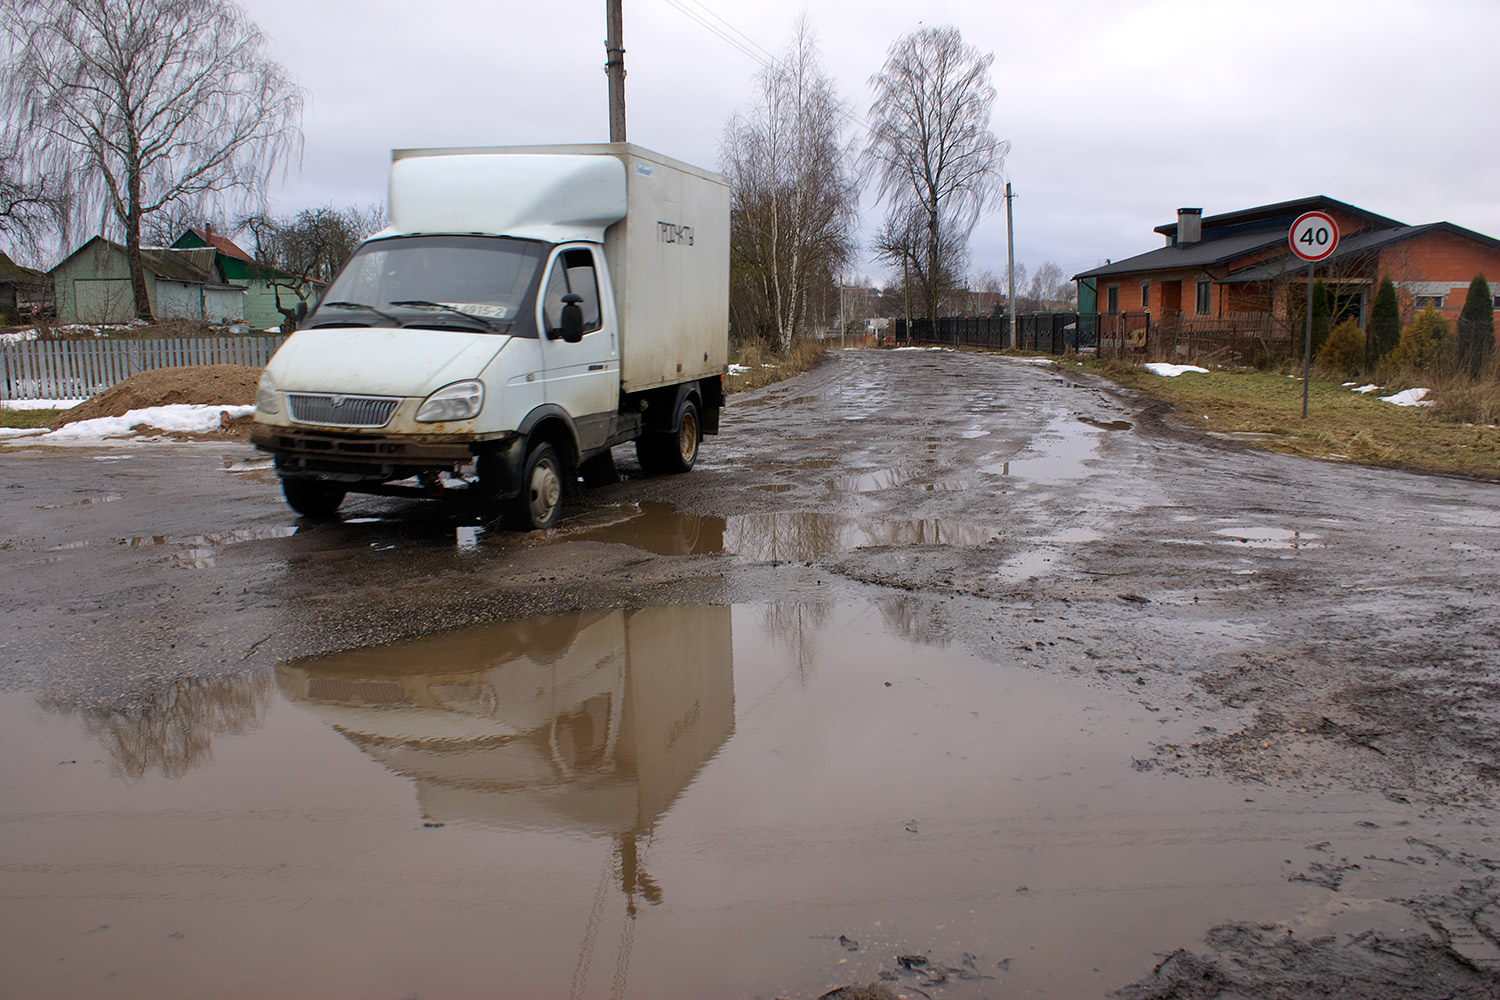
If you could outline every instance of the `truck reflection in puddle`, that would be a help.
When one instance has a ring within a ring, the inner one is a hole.
[[[278,687],[287,699],[321,718],[368,756],[413,782],[426,824],[466,823],[504,829],[535,829],[613,838],[628,912],[635,914],[638,895],[654,905],[662,894],[640,863],[641,843],[735,729],[730,607],[662,608],[614,610],[487,626],[433,638],[292,661],[277,668]]]

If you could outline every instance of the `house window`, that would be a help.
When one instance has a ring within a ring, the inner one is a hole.
[[[1196,287],[1196,314],[1202,316],[1210,316],[1211,308],[1211,283],[1207,281],[1198,281]]]
[[[1430,306],[1437,309],[1443,309],[1444,296],[1415,296],[1415,308],[1417,312],[1421,312]]]
[[[1493,308],[1498,311],[1500,311],[1500,294],[1498,294],[1493,296]]]
[[[1146,310],[1150,305],[1150,281],[1141,283],[1141,307]]]
[[[1107,313],[1111,315],[1119,314],[1119,285],[1109,285],[1107,288]],[[1497,301],[1500,301],[1500,296],[1497,296]]]

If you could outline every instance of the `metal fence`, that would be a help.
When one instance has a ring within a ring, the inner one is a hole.
[[[121,340],[47,340],[9,341],[0,344],[0,400],[49,399],[69,400],[85,399],[137,373],[155,369],[195,365],[230,364],[264,367],[286,337],[281,335],[231,337]]]
[[[1152,357],[1175,357],[1184,359],[1251,364],[1259,355],[1292,352],[1294,344],[1265,318],[1206,320],[1190,319],[1175,313],[1160,321],[1146,312],[1110,314],[1092,313],[1037,313],[1017,316],[1015,339],[1011,338],[1009,316],[945,317],[933,322],[923,319],[912,321],[909,332],[904,319],[891,321],[892,337],[898,341],[1000,349],[1015,348],[1059,355],[1071,353],[1095,354],[1100,357],[1141,360]]]

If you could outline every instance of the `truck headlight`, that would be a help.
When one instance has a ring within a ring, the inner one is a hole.
[[[440,422],[472,419],[481,412],[484,396],[484,387],[480,381],[465,381],[451,384],[432,393],[420,406],[414,419],[419,422]]]
[[[256,393],[255,402],[256,409],[260,412],[274,414],[279,411],[276,386],[268,372],[262,375],[259,381]]]

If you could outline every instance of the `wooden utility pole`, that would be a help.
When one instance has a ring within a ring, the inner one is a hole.
[[[622,15],[622,0],[606,0],[607,37],[605,42],[607,55],[606,68],[608,86],[610,142],[626,142],[625,91],[625,78]]]

